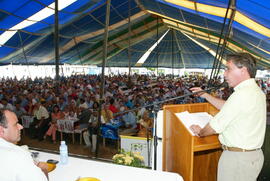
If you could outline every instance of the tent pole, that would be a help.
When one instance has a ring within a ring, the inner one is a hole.
[[[55,0],[55,14],[54,19],[55,17],[54,32],[54,36],[55,52],[55,58],[56,72],[56,76],[55,76],[57,92],[58,92],[59,80],[59,58],[60,60],[59,55],[59,23],[58,19],[59,21],[58,12],[58,0]]]
[[[172,50],[172,78],[174,78],[174,45],[173,38],[174,40],[173,31],[175,30],[171,29],[171,38],[172,44],[171,42]]]
[[[156,21],[157,25],[156,38],[157,47],[156,45],[157,52],[156,63],[156,73],[158,77],[158,72],[159,62],[158,58],[159,60],[159,51],[158,47],[159,43],[158,44],[159,36],[159,32],[158,23],[159,19],[158,21],[159,17],[157,15],[157,23]]]
[[[129,10],[128,8],[128,55],[129,65],[128,80],[129,85],[127,85],[131,87],[131,51],[130,46],[131,42],[130,38],[131,34],[130,17],[131,13],[130,14],[131,6],[131,0],[129,0],[128,3],[129,3],[128,6]]]
[[[82,61],[82,58],[79,50],[77,44],[78,46],[77,40],[76,42],[76,37],[75,35],[73,39],[76,47],[76,50],[79,57],[80,63],[80,65],[83,65],[81,59]]]
[[[212,80],[217,78],[214,76],[218,75],[219,72],[218,67],[218,61],[221,61],[218,59],[223,57],[220,57],[221,53],[222,50],[220,50],[221,42],[222,37],[224,37],[223,45],[225,44],[225,40],[226,38],[224,34],[225,34],[225,29],[228,13],[229,15],[229,11],[234,0],[230,0],[228,3],[227,9],[225,15],[222,26],[220,35],[218,45],[216,50],[216,54],[214,58],[213,65],[209,80],[208,81],[208,87],[212,86],[213,82],[214,81]],[[230,20],[231,22],[231,19]]]
[[[30,79],[31,78],[31,74],[29,68],[29,64],[26,54],[23,43],[21,35],[21,31],[18,31],[18,33],[20,40],[22,51],[26,62],[29,75]]]
[[[102,70],[101,78],[101,82],[100,97],[99,103],[98,118],[98,128],[100,128],[101,122],[101,117],[102,105],[104,102],[104,96],[105,78],[105,69],[107,61],[107,53],[108,35],[108,29],[110,17],[110,10],[111,0],[107,0],[106,15],[106,21],[104,29],[104,35],[103,52]],[[96,147],[95,154],[96,159],[98,155],[99,146],[100,136],[100,129],[98,129],[99,131],[97,137]]]
[[[175,31],[173,31],[174,38],[175,38],[179,53],[182,61],[183,67],[185,70],[186,68],[185,61],[182,53],[182,49],[179,42],[178,41]]]
[[[219,60],[218,64],[217,65],[217,71],[215,75],[214,73],[214,77],[218,77],[218,74],[220,70],[222,62],[222,60],[227,44],[227,42],[229,38],[232,31],[232,24],[234,20],[236,9],[235,4],[235,0],[231,0],[231,4],[230,6],[231,10],[231,14],[229,18],[229,21],[226,34],[224,37],[224,41],[218,58],[217,60]]]
[[[76,40],[76,36],[75,35],[73,39],[76,47],[76,50],[79,57],[81,67],[82,66],[83,66],[81,59],[82,61],[82,58],[79,50],[77,45],[78,45]],[[85,71],[84,67],[83,67],[83,71],[84,75],[86,74]]]

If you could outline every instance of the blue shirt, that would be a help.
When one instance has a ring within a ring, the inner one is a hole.
[[[132,112],[128,112],[128,113],[123,115],[122,118],[125,123],[126,126],[131,126],[132,128],[136,128],[137,126],[136,117],[134,113]]]

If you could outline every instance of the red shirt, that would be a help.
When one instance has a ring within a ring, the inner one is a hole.
[[[110,110],[114,113],[118,112],[117,108],[113,105],[110,105],[109,107],[109,111]]]

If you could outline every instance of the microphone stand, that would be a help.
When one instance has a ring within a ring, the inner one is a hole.
[[[156,104],[156,107],[155,105],[153,110],[154,118],[154,137],[153,135],[154,141],[154,170],[158,169],[156,168],[157,162],[157,144],[158,146],[157,137],[157,114],[159,110],[159,108]]]
[[[147,150],[148,162],[148,166],[150,166],[150,154],[149,149],[150,151],[149,146],[149,139],[150,141],[149,136],[149,128],[146,128],[147,142]]]

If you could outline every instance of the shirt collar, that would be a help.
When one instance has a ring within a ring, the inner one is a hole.
[[[15,144],[9,142],[2,138],[0,138],[0,143],[5,145],[12,146]]]
[[[255,79],[253,78],[249,78],[251,79],[248,79],[244,81],[243,81],[237,85],[234,89],[236,91],[241,89],[247,86],[249,86],[255,83],[256,85]]]

